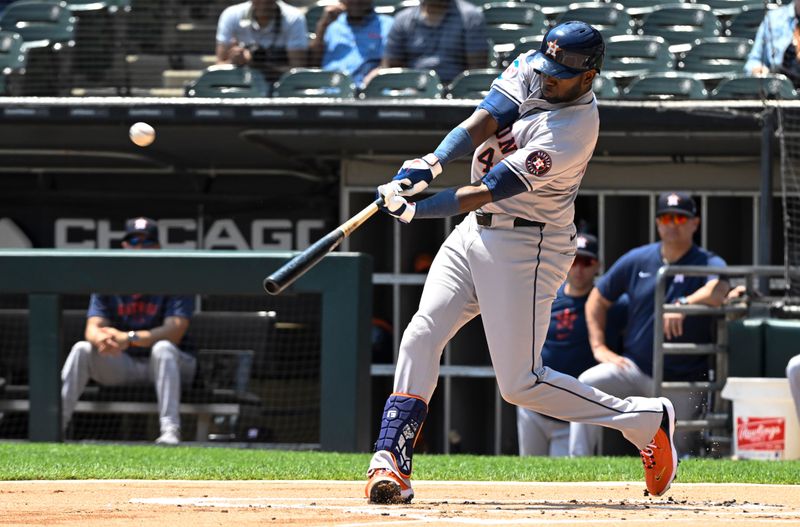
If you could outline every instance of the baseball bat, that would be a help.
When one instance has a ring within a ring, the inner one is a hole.
[[[277,270],[264,279],[263,286],[267,294],[278,295],[287,287],[313,267],[327,254],[336,248],[344,238],[348,236],[378,211],[382,198],[378,198],[345,222],[327,234],[305,250],[295,256]]]

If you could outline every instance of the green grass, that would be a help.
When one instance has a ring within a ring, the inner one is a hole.
[[[150,446],[75,444],[1,443],[0,448],[0,480],[125,479],[186,479],[209,480],[289,479],[362,480],[370,457],[366,454],[351,454],[245,449],[188,447],[166,448]],[[423,455],[415,457],[415,479],[438,480],[529,481],[642,481],[641,460],[631,457],[606,457],[573,459],[555,458],[522,458],[506,456]],[[682,461],[678,482],[718,482],[800,484],[800,461],[771,462],[767,461],[696,460]]]

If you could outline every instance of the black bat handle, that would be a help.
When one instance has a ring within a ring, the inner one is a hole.
[[[288,262],[279,269],[264,279],[263,286],[266,292],[272,295],[277,295],[299,278],[303,274],[312,267],[327,254],[338,246],[344,238],[344,234],[340,229],[336,229],[327,234],[301,253],[295,256]]]

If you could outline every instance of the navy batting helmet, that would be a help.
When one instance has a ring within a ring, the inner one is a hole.
[[[533,56],[532,63],[535,70],[550,76],[562,79],[571,78],[584,72],[594,70],[600,71],[602,65],[605,47],[602,36],[598,30],[586,23],[578,21],[566,21],[548,31],[543,40],[539,51]]]

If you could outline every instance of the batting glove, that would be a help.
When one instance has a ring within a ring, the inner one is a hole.
[[[401,191],[396,193],[402,196],[412,196],[426,189],[433,179],[442,173],[442,166],[437,157],[432,153],[419,158],[405,161],[395,177],[394,175],[393,181],[400,183]]]
[[[414,203],[410,203],[402,196],[395,195],[385,200],[384,204],[379,205],[380,210],[396,218],[404,223],[410,223],[415,214],[416,206]]]

